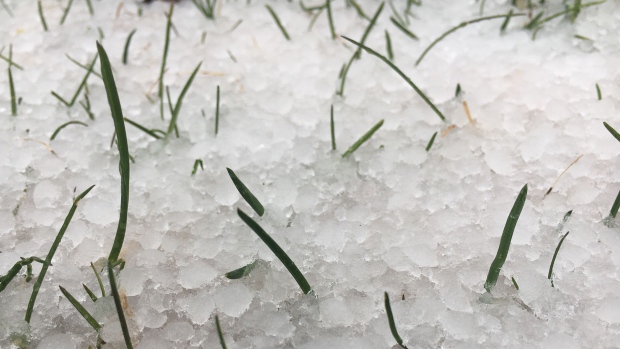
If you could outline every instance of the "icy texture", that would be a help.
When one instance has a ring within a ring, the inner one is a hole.
[[[620,144],[602,127],[603,120],[619,128],[620,90],[620,3],[613,1],[583,10],[574,24],[560,19],[547,24],[534,41],[522,27],[527,18],[513,18],[506,33],[499,35],[500,19],[464,27],[437,45],[416,69],[413,61],[434,38],[461,21],[478,17],[479,2],[435,0],[414,8],[410,27],[421,39],[413,42],[390,23],[387,5],[366,44],[385,53],[384,28],[391,34],[396,64],[418,84],[448,117],[446,124],[385,64],[366,53],[349,69],[344,98],[335,95],[340,67],[353,53],[353,47],[331,39],[325,12],[308,33],[309,16],[294,2],[271,2],[293,40],[286,42],[261,1],[219,1],[217,22],[206,20],[188,0],[177,4],[165,82],[175,100],[195,65],[204,62],[186,97],[177,123],[181,137],[158,141],[127,124],[132,163],[128,229],[122,255],[127,264],[118,279],[134,344],[138,349],[219,347],[213,318],[218,313],[229,348],[389,348],[394,345],[383,306],[383,291],[390,293],[397,327],[409,348],[612,348],[620,344],[620,228],[602,224],[620,187]],[[104,325],[101,334],[110,349],[124,346],[105,271],[102,275],[108,295],[93,303],[82,290],[82,283],[101,296],[90,262],[101,271],[114,240],[120,197],[117,149],[109,146],[114,129],[101,79],[92,75],[88,82],[94,121],[77,104],[70,110],[50,95],[50,89],[70,99],[85,72],[65,58],[65,53],[84,63],[94,57],[100,27],[106,37],[101,41],[110,56],[125,116],[151,128],[167,129],[169,116],[160,121],[158,103],[151,103],[161,62],[167,3],[155,1],[138,12],[138,1],[94,1],[95,16],[89,16],[85,1],[75,1],[63,27],[58,25],[66,1],[42,1],[50,31],[43,32],[34,1],[4,0],[14,11],[13,19],[0,7],[0,47],[13,44],[13,57],[25,70],[12,69],[17,96],[23,98],[16,117],[11,116],[6,62],[0,62],[0,274],[4,274],[20,257],[45,256],[69,209],[73,196],[95,183],[96,187],[80,204],[39,293],[30,328],[22,321],[32,287],[20,274],[0,296],[0,348],[15,348],[25,341],[30,348],[85,348],[95,343],[96,334],[57,289],[63,285]],[[265,216],[257,220],[299,266],[318,296],[303,295],[283,265],[236,215],[237,207],[251,213],[225,171],[230,166],[265,206]],[[530,192],[515,232],[513,244],[492,297],[484,294],[483,284],[510,208],[525,182]],[[332,1],[336,33],[359,39],[367,23],[342,1]],[[342,160],[340,154],[381,118],[385,125],[350,157]],[[555,263],[555,289],[547,279],[548,266],[559,238],[570,231]],[[261,259],[249,277],[228,281],[224,273]],[[338,152],[330,151],[329,108],[334,105]],[[485,14],[507,13],[510,1],[487,1]],[[214,136],[215,86],[221,86],[219,135]],[[90,127],[68,126],[51,142],[52,131],[70,119],[86,122]],[[136,27],[126,66],[120,62],[126,37]],[[555,178],[580,154],[585,154],[543,198]],[[561,0],[546,1],[545,15],[564,10]],[[466,100],[476,124],[469,124],[460,101]],[[374,1],[359,1],[368,15],[379,5]],[[195,159],[203,159],[205,168],[190,176]],[[429,153],[423,149],[435,131],[440,133]],[[465,94],[454,99],[455,84],[460,83]],[[601,86],[603,100],[596,99],[595,83]],[[513,288],[510,276],[518,280],[520,291]],[[450,123],[457,127],[440,137]],[[48,142],[55,155],[37,141]],[[573,214],[561,227],[565,212]],[[241,26],[228,32],[242,18]]]

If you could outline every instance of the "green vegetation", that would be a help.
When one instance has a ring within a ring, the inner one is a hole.
[[[122,62],[126,65],[128,60],[128,56],[129,48],[133,35],[136,33],[137,29],[133,29],[128,36],[126,40],[126,42],[124,48]]]
[[[392,335],[398,344],[403,348],[407,349],[407,348],[404,344],[403,346],[403,341],[401,337],[399,335],[397,331],[390,303],[389,296],[387,292],[384,292],[384,304],[386,311],[388,319],[389,325]]]
[[[342,158],[344,158],[350,155],[354,152],[364,143],[369,139],[370,139],[375,132],[383,125],[384,121],[383,119],[376,124],[351,146],[346,152],[342,154]]]
[[[427,145],[425,149],[428,152],[431,148],[433,144],[438,132],[435,132],[432,136]]]
[[[290,37],[286,30],[283,26],[279,18],[273,9],[269,5],[265,5],[266,8],[269,12],[273,18],[277,26],[278,26],[286,40],[290,40]]]
[[[251,272],[255,267],[258,261],[259,260],[255,260],[255,261],[240,268],[234,270],[225,274],[225,277],[229,279],[239,279],[246,276],[250,274]]]
[[[128,327],[123,309],[123,306],[121,301],[116,282],[112,264],[109,260],[107,266],[111,291],[114,301],[122,331],[126,346],[129,349],[133,349],[132,341],[131,340]]]
[[[59,286],[60,290],[67,299],[82,316],[91,326],[95,331],[99,331],[102,327],[84,307],[65,289],[61,286]]]
[[[263,216],[264,212],[264,207],[260,202],[250,191],[244,184],[236,175],[230,168],[226,168],[229,175],[235,186],[241,195],[244,199],[259,216]]]
[[[73,120],[75,121],[70,121],[63,124],[58,127],[53,133],[50,137],[50,140],[54,140],[55,138],[62,129],[70,125],[74,125],[72,124],[88,127],[88,124],[85,123],[80,121],[77,121]]]
[[[553,269],[555,261],[561,246],[567,236],[568,236],[569,232],[567,232],[561,239],[558,245],[555,250],[549,269],[548,276],[549,281],[550,280],[552,288],[553,286],[554,288],[553,275]]]

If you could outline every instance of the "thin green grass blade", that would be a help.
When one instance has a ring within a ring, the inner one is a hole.
[[[344,158],[350,155],[354,152],[364,143],[369,139],[370,139],[375,132],[383,125],[384,121],[383,119],[376,124],[351,146],[346,152],[342,154],[342,158]]]
[[[114,78],[111,65],[106,52],[104,48],[97,41],[97,47],[101,60],[101,73],[104,81],[107,97],[115,127],[118,148],[120,157],[119,164],[119,170],[121,178],[121,199],[119,221],[112,249],[108,258],[113,263],[117,261],[123,244],[126,230],[128,209],[130,172],[129,155],[127,139],[123,115],[119,97]]]
[[[412,39],[417,40],[419,39],[416,35],[405,27],[393,17],[390,17],[390,21],[400,30],[406,35]]]
[[[544,14],[544,11],[541,11],[540,13],[531,19],[531,21],[526,24],[524,28],[530,30],[534,29],[539,26],[540,23],[539,23],[541,19]]]
[[[130,336],[129,331],[126,320],[117,286],[111,261],[108,261],[107,266],[110,285],[112,294],[118,315],[121,328],[127,349],[133,349],[133,347]]]
[[[192,172],[191,174],[192,176],[196,174],[199,166],[200,166],[201,169],[204,170],[204,165],[202,160],[200,159],[196,159],[194,163]]]
[[[129,48],[133,35],[136,33],[137,29],[133,29],[128,36],[126,40],[126,42],[124,48],[122,61],[124,65],[126,65],[128,60],[128,56]]]
[[[514,231],[518,220],[526,200],[528,187],[526,183],[521,190],[515,202],[509,215],[502,234],[499,247],[495,258],[490,267],[484,287],[489,293],[495,285],[499,276],[500,271],[507,257]]]
[[[33,256],[34,257],[24,258],[22,257],[20,261],[16,262],[12,268],[4,275],[0,277],[0,293],[7,287],[10,282],[21,270],[23,266],[29,267],[29,275],[31,271],[31,265],[33,261],[36,261],[43,264],[47,264],[44,260]],[[29,282],[28,278],[26,281]]]
[[[61,286],[58,286],[63,294],[74,307],[91,326],[95,331],[99,331],[102,327],[94,318],[76,299],[65,289]]]
[[[94,184],[76,197],[70,210],[64,221],[62,226],[53,243],[52,244],[38,277],[33,287],[33,290],[28,305],[25,318],[26,322],[30,323],[31,318],[37,296],[48,268],[51,264],[54,255],[70,223],[77,208],[79,201],[87,195],[91,191],[94,186]]]
[[[55,138],[61,130],[70,125],[79,125],[83,126],[88,127],[88,124],[85,123],[80,121],[77,121],[73,120],[75,121],[70,121],[63,124],[58,127],[50,137],[50,140],[54,140]]]
[[[366,15],[360,5],[354,0],[349,0],[349,2],[354,8],[359,16],[365,19],[370,21],[372,19]]]
[[[279,245],[251,218],[238,208],[237,212],[241,219],[256,233],[278,258],[284,265],[297,282],[304,294],[308,294],[312,290],[311,287],[303,275],[294,263]]]
[[[550,280],[552,288],[553,286],[554,288],[553,275],[553,269],[555,261],[562,244],[567,236],[568,236],[569,232],[567,232],[561,239],[558,245],[555,250],[549,269],[548,276],[549,281]]]
[[[219,128],[219,119],[220,99],[220,87],[221,86],[217,85],[216,96],[216,102],[215,129],[215,135],[217,136]]]
[[[428,152],[431,148],[433,144],[438,132],[435,132],[429,141],[425,149]]]
[[[202,62],[200,62],[192,73],[190,77],[183,88],[181,93],[178,98],[173,111],[172,116],[167,132],[168,137],[172,132],[176,126],[176,122],[182,105],[183,100],[193,81],[201,66]]]
[[[90,69],[89,66],[81,63],[72,57],[68,54],[65,54],[66,57],[72,62],[81,68],[87,71]],[[102,79],[102,76],[100,74],[93,70],[92,72],[91,70],[91,74],[96,76],[101,79]],[[87,85],[85,87],[87,90]]]
[[[333,105],[332,103],[330,110],[330,122],[331,138],[332,150],[336,150],[335,130],[334,117]]]
[[[8,72],[8,76],[10,95],[11,113],[12,117],[17,115],[17,101],[16,96],[13,79],[11,68],[9,65]]]
[[[412,82],[410,78],[405,75],[401,70],[392,63],[389,59],[370,48],[354,41],[348,37],[342,36],[345,40],[349,41],[365,50],[369,53],[379,58],[389,66],[409,84],[418,94],[431,108],[438,115],[442,121],[445,121],[445,117],[422,91]]]
[[[250,274],[251,272],[255,267],[258,261],[258,260],[255,261],[242,267],[229,272],[225,274],[225,277],[229,279],[239,279],[246,276]]]
[[[162,138],[153,131],[141,125],[134,121],[130,120],[130,119],[125,117],[124,120],[129,124],[135,127],[144,132],[150,136],[156,139],[160,139]],[[164,132],[160,130],[159,130],[157,131]]]
[[[42,26],[43,26],[44,31],[48,31],[48,27],[45,18],[42,5],[40,0],[38,0],[38,12]]]
[[[224,338],[221,328],[218,315],[215,315],[215,319],[216,327],[218,334],[219,339],[222,349],[227,349],[227,347]]]
[[[291,40],[289,35],[286,30],[281,23],[280,20],[274,10],[269,5],[265,5],[265,6],[273,18],[285,38],[290,41]]]
[[[264,207],[260,202],[250,191],[244,184],[236,175],[230,168],[226,168],[230,177],[238,191],[244,199],[252,208],[259,216],[263,216],[264,212]]]
[[[60,25],[63,25],[68,15],[72,5],[73,1],[74,0],[69,0],[68,3],[67,7],[65,9],[62,17],[60,23]]]
[[[335,26],[334,26],[332,13],[331,6],[331,0],[326,0],[326,1],[325,5],[327,10],[327,14],[330,30],[331,35],[332,39],[336,40]]]
[[[79,96],[82,90],[86,86],[88,78],[93,72],[93,69],[96,62],[99,57],[99,54],[97,54],[89,66],[86,74],[82,80],[77,90],[70,101],[65,100],[56,93],[53,91],[51,91],[51,94],[58,99],[61,103],[65,104],[65,106],[70,107],[72,107]]]
[[[505,19],[500,28],[500,32],[504,33],[507,28],[511,18],[512,18],[513,12],[512,8],[508,13]]]
[[[513,284],[517,291],[519,290],[519,287],[514,277],[511,277],[511,280]]]
[[[543,24],[561,16],[567,14],[575,13],[576,10],[581,11],[581,9],[602,4],[606,2],[606,0],[602,0],[600,1],[596,1],[583,4],[580,3],[578,7],[573,7],[569,6],[568,5],[566,10],[559,12],[538,21],[537,22],[537,26],[535,27],[539,27]],[[530,29],[532,28],[527,28]]]
[[[91,261],[90,265],[95,275],[99,285],[101,291],[102,297],[106,297],[106,294],[102,280],[99,273],[96,269],[93,263]]]
[[[385,35],[386,45],[387,56],[390,61],[393,61],[394,56],[392,47],[391,40],[389,33],[386,29],[385,31]]]
[[[92,5],[91,0],[86,0],[87,8],[88,6],[89,14],[92,16],[94,16],[94,10]]]
[[[98,298],[85,284],[82,284],[83,287],[85,291],[91,299],[94,303],[95,302],[99,299]]]
[[[620,191],[619,191],[614,202],[610,211],[610,216],[613,216],[611,217],[616,218],[618,211],[620,207]]]
[[[601,90],[598,83],[596,83],[596,87],[597,95],[598,100],[602,100],[602,97]]]
[[[607,130],[611,133],[614,138],[620,142],[620,134],[611,126],[605,122],[603,122],[604,125]]]
[[[390,303],[389,296],[387,292],[384,292],[384,303],[387,315],[390,328],[392,335],[397,343],[402,347],[406,349],[407,349],[407,347],[403,345],[403,341],[401,337],[399,335],[397,331],[392,311]]]
[[[455,98],[460,96],[462,93],[462,91],[460,83],[457,83],[456,89],[455,92]]]
[[[159,76],[158,92],[158,96],[160,101],[160,112],[161,120],[164,120],[164,77],[166,66],[167,57],[169,48],[170,37],[171,25],[171,20],[173,13],[174,5],[171,3],[167,18],[166,30],[165,34],[164,49],[162,59],[162,63]]]

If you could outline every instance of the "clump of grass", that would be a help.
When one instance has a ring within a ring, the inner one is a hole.
[[[90,192],[94,186],[93,185],[80,194],[74,199],[73,204],[68,214],[65,219],[61,228],[50,248],[37,279],[33,287],[32,293],[28,304],[25,319],[26,322],[30,323],[31,318],[37,296],[43,281],[48,268],[51,264],[54,255],[68,227],[77,208],[79,201],[85,197]]]
[[[120,157],[119,164],[119,170],[121,178],[121,199],[119,219],[117,230],[111,251],[108,258],[113,264],[117,261],[122,247],[126,231],[129,196],[129,189],[130,171],[128,146],[124,121],[122,110],[111,66],[105,49],[97,41],[97,48],[99,53],[101,64],[101,71],[110,108],[115,127],[117,143]]]
[[[166,135],[167,138],[176,126],[176,122],[181,109],[183,100],[191,85],[193,81],[201,66],[202,62],[200,62],[192,73],[190,77],[183,88],[179,96],[172,112],[172,116]]]
[[[130,336],[129,331],[124,313],[120,295],[118,291],[117,285],[114,274],[113,269],[112,262],[109,260],[107,266],[109,279],[111,290],[118,316],[126,346],[129,349],[133,349],[133,347]]]
[[[602,100],[602,97],[601,90],[598,83],[596,83],[596,87],[597,95],[598,100]]]
[[[223,334],[221,328],[218,315],[215,315],[215,322],[221,347],[223,348],[221,349],[227,349]]]
[[[265,6],[273,18],[277,26],[278,26],[282,33],[285,38],[290,41],[290,37],[286,30],[283,26],[279,18],[273,9],[267,3]]]
[[[60,25],[63,25],[68,15],[72,5],[73,1],[74,0],[68,0],[68,3],[63,13],[63,15],[60,22]]]
[[[36,261],[46,266],[47,262],[38,257],[34,257],[24,258],[22,257],[20,261],[16,262],[12,268],[4,275],[0,275],[0,293],[7,287],[10,282],[21,270],[25,265],[28,269],[28,274],[25,281],[29,282],[32,275],[32,269],[31,264]]]
[[[442,121],[445,121],[445,117],[422,91],[412,82],[410,78],[405,75],[401,70],[392,63],[384,56],[380,54],[372,49],[347,37],[343,36],[344,39],[356,45],[365,50],[369,53],[379,58],[389,66],[409,84],[418,94],[431,108],[438,115]]]
[[[59,286],[60,290],[67,299],[84,319],[88,322],[95,331],[99,331],[102,327],[94,318],[76,299],[65,289],[61,286]]]
[[[199,166],[200,166],[201,169],[204,170],[204,165],[202,160],[200,159],[196,159],[194,163],[192,172],[191,174],[192,176],[196,174]]]
[[[45,18],[42,5],[41,0],[38,0],[37,2],[38,8],[38,12],[42,26],[43,26],[44,31],[48,31],[48,27]]]
[[[73,120],[75,121],[70,121],[63,124],[58,127],[53,133],[50,137],[50,140],[54,140],[55,138],[61,130],[70,125],[79,125],[83,126],[88,127],[88,124],[85,123],[80,121],[77,121]]]
[[[192,1],[196,7],[207,19],[214,20],[215,18],[215,6],[217,2],[217,0],[192,0]]]
[[[226,168],[229,175],[235,186],[241,195],[244,199],[252,208],[259,216],[263,216],[264,212],[264,207],[260,202],[250,191],[244,184],[236,175],[230,168]]]
[[[333,105],[332,103],[330,110],[330,124],[331,138],[332,150],[336,150],[335,130],[334,117]]]
[[[431,148],[438,133],[439,132],[435,132],[432,136],[427,145],[425,149],[428,152]]]
[[[259,260],[255,260],[255,261],[242,267],[229,272],[225,274],[225,277],[229,279],[239,279],[246,276],[250,274],[250,273],[255,267],[258,261]]]
[[[555,261],[561,246],[567,236],[568,236],[569,232],[567,232],[561,239],[558,245],[555,250],[549,269],[548,276],[549,281],[550,280],[552,288],[553,286],[554,288],[553,275],[553,269]]]
[[[128,36],[126,40],[126,42],[124,48],[122,62],[126,65],[128,60],[128,56],[129,48],[133,35],[136,33],[137,29],[133,29]]]
[[[405,349],[407,349],[407,348],[404,344],[403,346],[403,341],[401,337],[399,335],[397,331],[392,311],[390,303],[389,296],[387,292],[384,292],[384,303],[387,315],[390,328],[392,335],[397,343],[398,343],[398,345]]]
[[[217,85],[216,94],[216,102],[215,121],[215,135],[217,136],[219,129],[219,119],[220,99],[220,87],[221,86]]]
[[[94,65],[99,57],[98,53],[94,58],[90,65],[88,66],[88,70],[86,74],[79,85],[77,90],[70,101],[67,101],[55,92],[51,90],[51,94],[67,107],[72,107],[79,96],[82,90],[86,86],[88,78],[93,72]]]
[[[375,132],[383,125],[384,121],[383,119],[376,124],[368,131],[353,144],[346,152],[342,154],[342,158],[348,157],[350,155],[354,152],[364,143],[369,139],[370,139]]]
[[[387,56],[390,61],[393,61],[394,57],[391,41],[391,39],[388,31],[386,30],[385,29],[385,34],[386,46]]]
[[[240,218],[256,233],[278,258],[284,265],[296,281],[304,294],[308,294],[313,290],[301,272],[290,258],[274,240],[264,231],[261,226],[239,209],[237,211]]]
[[[509,215],[502,234],[499,247],[495,258],[490,267],[484,287],[489,294],[495,285],[499,276],[500,271],[507,257],[514,231],[518,220],[522,211],[527,195],[528,187],[526,183],[521,190],[515,202]]]

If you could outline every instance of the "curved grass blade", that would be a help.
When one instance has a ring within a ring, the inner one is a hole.
[[[47,263],[43,260],[35,256],[28,258],[21,258],[21,260],[15,263],[13,267],[8,271],[6,275],[0,276],[0,293],[7,287],[10,282],[21,270],[23,266],[27,266],[31,272],[31,265],[33,261],[36,261],[43,264]],[[28,278],[26,281],[29,282]]]
[[[107,97],[115,127],[118,148],[120,157],[119,164],[119,170],[121,178],[121,199],[119,221],[112,249],[108,258],[112,263],[116,262],[120,253],[123,243],[126,231],[128,208],[130,171],[129,156],[127,139],[122,110],[111,66],[105,49],[97,41],[97,48],[99,53],[101,65],[101,71],[106,91]]]
[[[612,135],[617,140],[620,142],[620,135],[615,129],[605,122],[603,122],[604,125],[607,129]]]
[[[403,345],[403,341],[401,337],[399,335],[397,331],[392,311],[388,294],[387,292],[384,292],[384,303],[387,315],[390,328],[392,334],[397,343],[402,347],[406,349],[407,349],[407,347]]]
[[[553,269],[556,258],[563,242],[570,232],[567,232],[561,239],[558,245],[555,250],[549,269],[548,276],[549,281],[550,280],[552,288],[553,286],[554,288],[553,275]]]
[[[226,168],[230,177],[238,191],[245,200],[259,216],[263,216],[264,212],[264,207],[260,202],[249,190],[230,168]]]
[[[61,286],[58,286],[63,294],[74,307],[91,326],[95,331],[99,331],[102,327],[84,307],[65,289]]]
[[[70,125],[74,124],[83,126],[87,127],[89,126],[85,123],[80,121],[70,121],[61,125],[56,129],[52,135],[51,134],[50,140],[54,140],[55,138],[62,129]]]
[[[335,130],[334,117],[333,108],[333,104],[331,105],[330,114],[330,120],[331,138],[332,150],[336,150]]]
[[[286,30],[281,23],[280,20],[277,15],[271,7],[272,6],[266,5],[265,6],[273,18],[285,38],[290,41],[290,37]]]
[[[106,297],[106,293],[100,276],[98,271],[96,269],[92,262],[91,261],[90,265],[95,275],[102,293],[102,297]]]
[[[115,278],[111,261],[108,261],[107,265],[109,280],[114,301],[118,315],[122,331],[126,346],[129,349],[133,349],[133,347],[130,336],[120,297],[117,286]]]
[[[239,279],[246,276],[250,274],[250,273],[255,267],[258,261],[259,260],[257,260],[253,262],[240,268],[234,270],[225,274],[225,277],[229,279]]]
[[[31,318],[37,296],[48,268],[51,264],[54,255],[66,231],[77,208],[79,201],[87,195],[91,191],[94,186],[94,184],[76,197],[70,210],[66,217],[60,230],[51,246],[47,256],[36,281],[34,285],[27,309],[25,319],[26,322],[30,323]]]
[[[129,48],[131,41],[131,40],[137,29],[133,29],[127,37],[124,49],[122,61],[125,65],[127,64]]]
[[[190,77],[183,88],[179,96],[175,105],[172,113],[172,117],[167,131],[167,136],[169,136],[175,128],[177,119],[181,109],[183,100],[193,81],[201,66],[202,62],[200,62],[192,73]]]
[[[216,327],[218,334],[218,335],[222,349],[227,349],[227,347],[224,338],[221,328],[218,315],[215,315],[215,319]]]
[[[428,152],[431,148],[433,144],[438,132],[435,132],[429,141],[427,145],[425,150]]]
[[[344,158],[350,155],[355,151],[364,143],[369,139],[370,139],[375,132],[383,125],[384,121],[383,119],[376,124],[351,146],[346,152],[342,154],[342,158]]]
[[[597,95],[598,100],[602,100],[602,97],[601,90],[598,83],[596,83],[596,87]]]
[[[499,276],[500,271],[507,257],[514,231],[518,220],[523,208],[527,195],[528,187],[526,183],[521,190],[515,202],[509,215],[502,234],[499,247],[495,258],[490,267],[484,287],[489,293],[495,285]]]
[[[362,48],[371,54],[377,57],[383,61],[389,66],[409,84],[416,92],[433,110],[440,118],[443,121],[445,121],[445,117],[422,91],[412,82],[410,78],[405,75],[401,70],[392,63],[389,59],[368,47],[360,43],[354,41],[347,37],[341,36],[346,40]]]
[[[311,287],[303,275],[294,263],[279,245],[251,218],[238,208],[237,212],[240,217],[265,243],[284,265],[297,282],[304,294],[308,294],[312,290]]]

